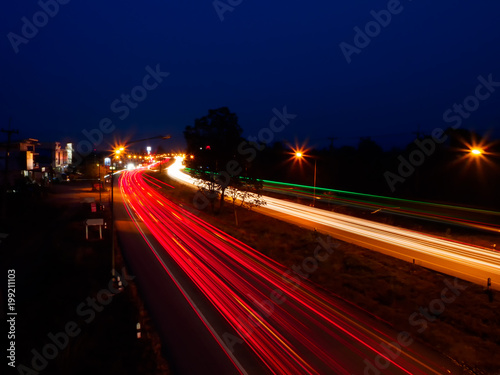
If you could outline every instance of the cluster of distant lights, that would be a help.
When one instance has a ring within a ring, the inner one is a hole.
[[[168,153],[154,156],[149,154],[152,148],[148,147],[148,156],[138,155],[140,156],[129,154],[127,156],[128,160],[129,159],[149,160],[152,164],[156,159],[167,158],[165,157],[179,158],[183,160],[187,158],[194,159],[194,155],[188,155],[180,153]],[[294,156],[296,160],[307,156],[303,147],[299,148],[298,147],[293,149],[292,155]],[[474,156],[480,156],[484,154],[484,149],[477,147],[472,147],[469,149],[469,153]],[[125,150],[123,146],[115,149],[115,157],[118,161],[120,158],[120,154]],[[127,169],[131,170],[135,168],[134,164],[130,163],[127,165]]]
[[[115,158],[119,164],[123,164],[121,159],[134,159],[138,161],[140,160],[151,164],[156,163],[160,161],[165,158],[174,158],[178,159],[183,160],[187,158],[194,159],[194,155],[187,155],[183,153],[170,153],[151,155],[146,155],[142,154],[138,155],[133,154],[121,155],[125,151],[125,147],[119,147],[114,149]],[[133,170],[143,165],[136,166],[134,163],[127,163],[126,170]],[[150,152],[150,148],[148,148],[148,153]]]
[[[164,158],[168,157],[186,159],[194,159],[194,155],[187,155],[183,153],[167,153],[159,155],[150,155],[151,147],[147,147],[148,156],[128,154],[127,157],[129,159],[150,160],[152,162],[159,158]],[[292,154],[296,160],[301,158],[310,156],[305,153],[309,150],[302,146],[300,147],[296,147],[292,149],[293,153]],[[471,146],[468,151],[471,155],[475,156],[479,156],[485,154],[485,152],[482,148],[478,147]],[[125,151],[125,147],[118,147],[114,149],[115,158],[120,161],[120,154]],[[211,146],[207,146],[208,149]]]
[[[151,153],[152,149],[150,145],[146,147],[147,155],[143,155],[145,154],[135,155],[131,153],[127,153],[127,157],[130,158],[138,158],[145,159],[149,158],[152,159],[160,157],[180,157],[185,158],[188,156],[184,153],[171,153],[155,154],[154,157]],[[115,146],[112,151],[112,152],[118,160],[121,156],[121,155],[126,153],[126,146]],[[193,157],[191,154],[191,158]]]

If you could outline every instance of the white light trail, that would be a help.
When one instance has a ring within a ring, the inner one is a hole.
[[[354,217],[265,196],[261,197],[266,201],[265,210],[260,211],[265,214],[268,209],[288,216],[298,222],[305,221],[317,224],[342,233],[342,240],[358,244],[362,242],[366,244],[380,242],[387,248],[385,253],[406,260],[413,258],[420,264],[426,267],[484,285],[489,277],[491,280],[493,289],[500,289],[500,253],[486,248],[466,244],[413,231]],[[169,176],[184,183],[194,185],[196,180],[181,171],[184,167],[181,159],[176,159],[175,163],[168,169]],[[373,245],[372,250],[381,250],[379,246]]]

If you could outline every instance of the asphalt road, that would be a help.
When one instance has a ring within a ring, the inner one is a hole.
[[[162,339],[163,349],[173,373],[185,375],[198,374],[240,374],[245,372],[235,360],[222,349],[220,343],[213,337],[219,332],[234,332],[218,315],[196,288],[171,259],[148,229],[132,212],[130,215],[117,186],[115,192],[115,222],[119,245],[135,279],[148,310]],[[255,373],[265,373],[264,369],[251,364],[258,363],[250,353],[246,353],[249,358],[245,366],[255,369]],[[238,352],[245,353],[245,348],[241,347]]]
[[[121,184],[125,206],[117,211],[117,226],[124,251],[164,340],[176,373],[188,374],[207,373],[227,374],[236,373],[260,374],[265,373],[294,374],[461,374],[462,370],[440,354],[418,344],[404,334],[393,330],[367,313],[317,289],[298,273],[294,273],[222,232],[171,202],[159,193],[160,187],[151,179],[145,180],[140,170],[123,174]],[[333,249],[318,242],[322,246],[311,249],[310,267],[314,267],[314,260],[327,256]]]

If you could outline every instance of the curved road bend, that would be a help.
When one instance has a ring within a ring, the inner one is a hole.
[[[374,366],[378,362],[383,374],[461,374],[461,370],[448,359],[415,342],[406,346],[395,345],[399,334],[366,313],[317,289],[307,281],[291,274],[289,270],[201,220],[170,201],[160,194],[155,183],[138,170],[124,173],[120,183],[125,205],[130,214],[128,219],[125,212],[121,212],[118,226],[126,255],[164,340],[176,373],[238,373],[259,374],[266,373],[289,374],[375,374],[377,370]],[[139,246],[142,231],[150,246]],[[196,370],[188,369],[194,362],[202,363]],[[221,337],[231,337],[231,341],[221,341]]]

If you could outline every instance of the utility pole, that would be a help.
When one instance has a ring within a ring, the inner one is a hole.
[[[7,133],[7,142],[6,146],[5,163],[5,171],[4,169],[5,176],[5,180],[4,182],[6,186],[8,185],[8,181],[9,161],[10,156],[11,140],[11,135],[13,134],[17,134],[20,132],[17,130],[11,130],[10,127],[11,122],[11,118],[9,118],[9,128],[10,129],[6,130],[2,128],[0,131],[3,133]]]
[[[313,207],[315,207],[316,195],[316,175],[317,163],[316,165],[317,160],[315,157],[314,162],[314,182],[313,199]]]
[[[102,189],[104,184],[101,182],[100,167],[101,163],[100,162],[97,164],[98,170],[98,175],[99,193],[99,201],[100,207],[102,204]]]
[[[0,131],[3,133],[7,133],[7,139],[5,159],[4,180],[4,185],[2,191],[2,222],[5,223],[7,218],[6,213],[6,207],[7,189],[9,185],[8,179],[9,167],[9,163],[11,143],[11,134],[19,134],[19,131],[10,129],[11,123],[12,118],[9,118],[9,129],[7,130],[1,129]]]
[[[336,140],[339,138],[335,137],[327,137],[328,140],[330,140],[330,144],[329,149],[331,151],[333,151],[333,144],[334,140]]]
[[[111,163],[110,169],[111,171],[111,221],[110,225],[111,239],[111,250],[112,260],[111,269],[113,282],[115,282],[116,273],[115,268],[115,257],[114,250],[115,246],[114,221],[114,174],[116,166],[116,163],[112,161],[115,158],[112,158]]]

